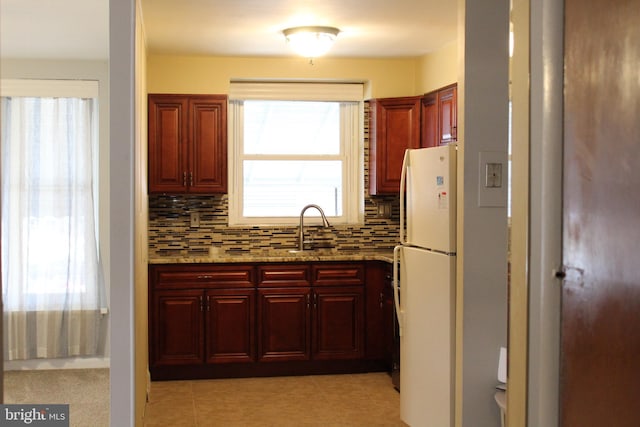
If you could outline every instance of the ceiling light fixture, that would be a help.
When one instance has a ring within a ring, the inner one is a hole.
[[[315,58],[323,55],[328,52],[340,31],[339,29],[333,27],[319,26],[303,26],[284,29],[283,33],[287,41],[293,50],[300,55],[309,58]]]

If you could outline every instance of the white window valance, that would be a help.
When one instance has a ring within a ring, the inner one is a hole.
[[[230,83],[229,96],[229,100],[296,100],[313,101],[358,102],[363,101],[364,95],[364,87],[363,83],[338,83],[316,82],[263,82],[233,81]]]

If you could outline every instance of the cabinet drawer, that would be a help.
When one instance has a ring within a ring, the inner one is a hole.
[[[316,264],[312,265],[312,271],[313,285],[325,286],[344,285],[364,285],[364,265],[360,263],[350,263],[346,264],[342,263],[338,264],[326,263],[328,264]]]
[[[309,265],[301,264],[272,264],[266,265],[258,266],[258,286],[263,287],[286,286],[310,286],[310,269]]]
[[[178,266],[152,266],[150,276],[155,288],[191,288],[195,287],[202,288],[243,287],[252,287],[254,282],[254,270],[252,266],[237,266],[233,265],[225,266],[199,265],[182,265]]]

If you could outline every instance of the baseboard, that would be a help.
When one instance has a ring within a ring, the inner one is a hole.
[[[38,359],[22,360],[4,361],[4,371],[29,370],[42,370],[65,369],[89,369],[110,368],[110,358],[106,357],[94,357],[92,358],[75,358],[53,359]]]

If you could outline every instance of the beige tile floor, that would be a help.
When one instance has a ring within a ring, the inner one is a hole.
[[[384,373],[285,377],[181,381],[152,382],[145,414],[145,427],[168,426],[214,426],[231,427],[235,426],[260,427],[302,426],[343,427],[406,426],[399,418],[399,395],[392,386],[388,375]]]

